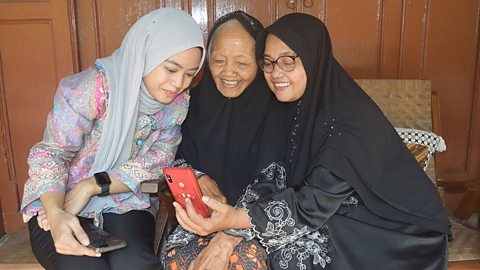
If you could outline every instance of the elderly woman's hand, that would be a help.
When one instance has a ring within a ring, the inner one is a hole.
[[[202,192],[203,195],[208,197],[213,198],[218,201],[225,203],[227,202],[227,200],[223,193],[219,188],[216,182],[211,178],[208,175],[204,174],[198,179],[198,183]]]
[[[249,221],[249,218],[244,208],[235,208],[227,204],[218,201],[207,196],[203,196],[202,200],[212,211],[210,218],[204,218],[196,212],[190,200],[187,199],[186,209],[183,209],[181,205],[175,202],[174,205],[178,222],[184,229],[196,234],[204,236],[211,234],[211,233],[227,229],[243,229],[252,227]]]
[[[210,241],[206,247],[202,250],[198,256],[189,266],[188,270],[220,269],[228,269],[229,260],[236,246],[242,241],[243,237],[231,236],[226,234],[222,232],[218,232]]]

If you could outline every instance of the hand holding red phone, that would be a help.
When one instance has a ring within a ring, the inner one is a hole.
[[[244,208],[235,208],[229,204],[223,203],[211,198],[204,196],[202,199],[209,208],[213,210],[210,218],[204,218],[196,212],[190,200],[184,209],[179,203],[174,203],[177,220],[184,229],[196,234],[204,236],[211,234],[211,233],[227,229],[244,229],[253,227],[250,223],[249,218]]]
[[[164,168],[163,173],[165,177],[167,183],[174,199],[177,202],[184,208],[186,207],[186,199],[189,199],[191,201],[196,212],[206,218],[210,218],[210,213],[208,208],[202,200],[202,193],[194,173],[191,168],[181,168],[167,167],[169,168]]]

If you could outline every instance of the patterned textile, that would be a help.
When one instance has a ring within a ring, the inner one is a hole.
[[[336,252],[330,238],[326,224],[316,231],[309,230],[306,226],[299,229],[295,227],[296,220],[292,218],[292,212],[288,205],[285,201],[277,201],[275,200],[267,202],[264,211],[269,220],[265,231],[260,231],[254,226],[250,232],[256,236],[269,254],[275,258],[275,262],[271,263],[278,263],[281,269],[288,269],[294,265],[302,270],[314,268],[325,268],[331,261],[331,254]],[[239,204],[246,206],[247,204],[258,200],[263,196],[271,192],[283,190],[287,188],[286,183],[286,172],[283,166],[274,162],[264,169],[260,173],[251,185],[247,187],[245,193],[239,201]],[[346,207],[354,206],[359,202],[355,197],[351,196],[342,204]]]
[[[269,262],[274,269],[312,269],[327,268],[332,261],[332,256],[335,250],[326,225],[315,231],[293,229],[291,234],[289,229],[295,225],[295,220],[291,218],[292,210],[282,201],[271,201],[264,210],[269,219],[269,226],[265,232],[261,232],[254,229],[236,230],[227,230],[223,233],[237,236],[241,236],[247,239],[243,243],[259,240],[258,249],[262,249],[274,259]],[[175,267],[188,265],[201,251],[205,240],[184,230],[179,225],[170,236],[165,246],[163,256],[166,269],[187,269]],[[286,175],[284,166],[274,162],[261,171],[254,181],[247,187],[235,207],[244,207],[249,203],[257,201],[263,196],[272,192],[286,189]],[[353,194],[342,202],[338,214],[343,214],[353,207],[357,207],[360,201],[359,197]],[[191,258],[188,264],[183,261]],[[258,269],[256,268],[243,268],[247,269]]]
[[[25,223],[42,208],[39,198],[42,194],[51,191],[66,193],[82,180],[88,177],[100,140],[108,106],[107,102],[109,90],[105,75],[95,67],[91,67],[83,71],[62,79],[54,99],[54,106],[48,117],[43,140],[32,147],[28,160],[30,178],[26,181],[21,210]],[[189,97],[188,92],[180,95],[170,104],[154,115],[148,115],[139,113],[134,136],[134,142],[130,160],[108,171],[109,175],[121,181],[133,191],[111,195],[115,206],[105,207],[102,212],[121,214],[133,209],[147,209],[154,214],[158,208],[157,200],[140,192],[140,183],[145,180],[161,178],[163,168],[173,162],[178,145],[181,141],[180,126],[187,114]],[[101,221],[101,213],[89,213],[88,217],[95,217],[98,225]]]
[[[265,251],[257,241],[248,241],[242,240],[235,248],[231,256],[230,255],[228,270],[254,270],[267,269],[266,260],[267,262],[267,255]],[[164,257],[164,261],[165,269],[170,270],[186,270],[192,262],[208,244],[211,238],[211,237],[196,237],[185,246],[174,248],[168,251]]]
[[[408,144],[412,145],[409,149],[412,153],[417,159],[417,156],[413,150],[415,150],[413,145],[418,145],[424,146],[428,147],[428,153],[426,157],[421,159],[423,163],[422,167],[425,171],[432,157],[435,152],[442,152],[446,150],[446,145],[444,140],[441,136],[434,134],[434,133],[416,129],[402,128],[395,128],[397,132],[407,146],[408,148]],[[416,160],[419,161],[419,159]]]

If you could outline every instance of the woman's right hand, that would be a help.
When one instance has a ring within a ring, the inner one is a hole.
[[[49,226],[47,217],[45,212],[42,208],[42,210],[39,210],[37,214],[37,222],[39,227],[45,231],[49,231],[50,230],[50,226]]]
[[[100,255],[93,250],[87,247],[90,242],[87,235],[81,226],[77,217],[61,209],[56,209],[52,211],[49,211],[47,215],[51,233],[55,246],[57,252],[61,254],[68,255],[99,257]]]
[[[87,235],[80,225],[78,218],[74,215],[68,212],[63,209],[64,197],[62,193],[56,192],[47,192],[40,196],[40,200],[44,208],[54,243],[56,251],[61,254],[69,255],[98,257],[102,254],[97,254],[94,250],[87,247],[90,243]]]

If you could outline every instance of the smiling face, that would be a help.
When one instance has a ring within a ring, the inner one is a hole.
[[[209,67],[217,88],[223,96],[231,98],[239,96],[255,78],[257,71],[257,66],[255,60],[255,41],[241,25],[238,21],[232,20],[221,26],[216,32],[212,38],[209,59],[208,58]]]
[[[277,64],[274,64],[274,70],[270,73],[263,72],[269,87],[275,95],[278,100],[282,102],[290,102],[295,101],[301,98],[305,92],[307,81],[307,76],[300,57],[295,57],[295,68],[291,71],[285,71],[279,68]],[[264,58],[273,61],[277,60],[280,56],[296,56],[297,54],[279,38],[272,34],[268,34],[265,43]]]
[[[163,104],[167,104],[171,102],[189,86],[199,67],[201,56],[201,48],[191,48],[178,53],[170,57],[162,63],[157,66],[143,78],[143,80],[149,93],[159,102]]]

